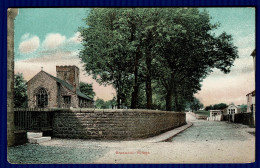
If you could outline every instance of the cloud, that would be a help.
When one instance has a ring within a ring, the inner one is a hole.
[[[33,52],[40,46],[40,40],[38,36],[33,36],[30,38],[29,39],[29,34],[27,33],[23,35],[21,39],[23,40],[19,45],[19,49],[20,53],[25,54]]]
[[[81,43],[83,39],[80,32],[77,32],[73,35],[75,36],[70,37],[68,40],[69,43]]]
[[[45,40],[44,40],[42,45],[43,45],[44,48],[49,49],[54,49],[62,45],[62,43],[63,45],[66,39],[66,36],[64,36],[58,33],[49,33],[51,34],[47,34]]]
[[[238,51],[238,55],[241,57],[246,57],[250,56],[253,51],[255,47],[247,47],[245,48],[239,48]]]
[[[240,48],[251,47],[253,47],[251,46],[255,47],[255,33],[252,33],[244,37],[240,37],[235,40],[234,43],[234,44]]]
[[[71,60],[73,62],[74,59],[77,59],[77,54],[76,56],[75,52],[67,51],[53,51],[51,52],[41,53],[41,55],[40,57],[32,58],[24,60],[24,62],[31,63],[37,62],[41,63],[43,62],[47,63],[56,62],[63,62],[70,63]]]
[[[22,41],[28,39],[30,35],[31,34],[27,33],[25,34],[21,37],[21,39]]]
[[[249,72],[251,73],[246,73],[234,76],[235,75],[226,74],[222,74],[222,76],[214,77],[216,76],[211,76],[211,75],[208,77],[203,81],[201,91],[200,91],[195,95],[196,97],[201,99],[204,106],[211,105],[209,104],[225,103],[229,104],[229,103],[233,102],[238,105],[241,104],[246,104],[246,94],[247,94],[255,89],[255,81],[254,72]]]

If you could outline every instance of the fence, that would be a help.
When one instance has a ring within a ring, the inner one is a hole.
[[[14,120],[15,130],[17,131],[21,130],[30,131],[39,131],[48,130],[52,129],[52,122],[53,116],[52,118],[53,112],[52,114],[53,110],[51,109],[42,109],[24,108],[15,108],[14,111]]]
[[[223,115],[223,120],[226,121],[237,123],[240,123],[245,125],[254,126],[254,124],[253,113],[252,112],[248,113],[244,113],[232,114],[234,115],[230,114]]]

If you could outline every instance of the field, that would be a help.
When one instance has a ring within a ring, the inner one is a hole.
[[[208,111],[200,110],[193,113],[204,116],[210,116],[210,112]]]

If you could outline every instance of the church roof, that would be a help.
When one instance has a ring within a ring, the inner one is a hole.
[[[59,83],[64,86],[68,89],[72,91],[74,90],[73,86],[68,83],[65,81],[53,76],[50,74],[44,71],[41,71],[45,73]],[[91,101],[95,101],[94,100],[87,96],[78,89],[77,88],[76,93],[77,95],[83,98],[87,99]]]

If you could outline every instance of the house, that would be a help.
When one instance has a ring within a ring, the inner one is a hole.
[[[256,110],[255,103],[255,90],[251,92],[246,95],[247,99],[247,112],[251,112],[253,113],[254,121],[255,123],[255,110],[256,112],[255,108]],[[256,61],[255,63],[256,59],[256,51],[254,48],[254,50],[251,54],[252,58],[253,56],[254,68],[254,73],[256,69]]]
[[[247,99],[247,112],[251,112],[255,113],[255,90],[251,92],[246,95]],[[256,55],[256,51],[254,50],[251,54],[252,58],[253,56],[254,68],[254,72],[256,67],[255,63]]]
[[[46,72],[42,70],[38,73],[31,79],[27,83],[28,104],[29,108],[67,108],[71,107],[78,108],[86,108],[86,107],[90,108],[94,107],[94,101],[90,98],[81,92],[79,88],[79,68],[75,66],[56,66],[56,73],[57,77],[55,77]]]
[[[247,99],[247,112],[255,112],[255,90],[251,92],[246,95]]]
[[[230,104],[224,111],[224,113],[229,114],[236,114],[241,112],[240,106],[237,106],[233,104]]]

